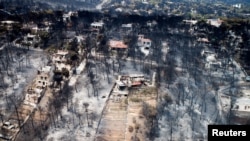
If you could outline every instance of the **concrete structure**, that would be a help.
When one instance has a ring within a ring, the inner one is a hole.
[[[142,34],[138,35],[137,45],[140,47],[140,51],[145,55],[147,56],[150,52],[151,44],[152,44],[150,39],[144,38],[144,35],[140,35]]]
[[[50,81],[50,76],[51,68],[50,66],[46,66],[40,70],[39,69],[36,78],[34,80],[34,81],[31,86],[29,86],[26,92],[25,98],[23,103],[31,106],[36,107],[36,106],[39,102],[41,98],[44,94],[48,85],[49,85]]]
[[[24,23],[22,26],[23,29],[30,29],[30,30],[34,28],[37,28],[38,27],[37,24],[33,23],[34,22],[30,22],[28,23]]]
[[[68,70],[72,69],[71,68],[71,67],[68,63],[67,65],[67,61],[69,58],[69,52],[66,50],[58,50],[57,53],[53,54],[52,59],[53,64],[55,65],[55,69],[60,71],[64,68],[66,68]]]
[[[250,100],[249,98],[245,98],[245,97],[243,98],[239,98],[237,99],[235,104],[233,108],[232,109],[232,110],[234,114],[235,115],[241,117],[249,117],[250,115]]]
[[[116,83],[116,84],[113,91],[115,95],[121,95],[119,96],[123,95],[121,96],[127,96],[129,92],[128,93],[128,88],[127,84],[121,81],[117,80]]]
[[[144,87],[141,85],[146,81],[143,74],[132,74],[128,75],[119,75],[113,88],[110,93],[109,99],[106,102],[106,104],[103,110],[95,136],[95,141],[101,141],[105,140],[110,141],[116,141],[121,140],[126,141],[131,140],[135,133],[128,131],[129,127],[133,126],[133,123],[139,123],[141,131],[135,134],[140,134],[140,141],[146,141],[146,137],[145,132],[147,128],[145,125],[145,119],[141,113],[142,106],[143,106],[142,102],[149,104],[153,107],[156,107],[156,101],[157,95],[154,88],[150,86],[155,86],[155,82],[152,82],[152,84]],[[137,88],[133,89],[134,91],[130,93],[127,91],[129,91],[128,87],[132,87],[134,86],[142,86]],[[155,80],[156,73],[154,73],[151,81],[155,81]]]
[[[3,141],[1,140],[5,141],[12,140],[13,137],[16,132],[18,132],[19,128],[18,123],[17,125],[17,121],[9,120],[8,121],[4,121],[1,125],[0,132],[1,130],[0,135],[0,140]]]
[[[58,50],[57,53],[53,54],[52,59],[53,63],[66,63],[68,56],[68,51],[64,50],[66,51],[62,50]]]
[[[38,87],[44,88],[48,86],[49,85],[50,75],[49,76],[51,68],[50,66],[47,66],[45,67],[40,70],[38,70],[38,72],[37,76],[35,80],[35,85]]]
[[[116,81],[115,87],[114,87],[112,96],[115,97],[127,96],[129,92],[128,89],[129,87],[133,87],[140,86],[144,83],[145,79],[144,80],[144,75],[140,74],[132,74],[130,75],[119,75],[117,80]]]
[[[139,86],[143,84],[145,80],[144,75],[140,74],[131,74],[129,75],[119,75],[117,81],[119,81],[124,84],[128,87]]]
[[[242,8],[242,4],[240,3],[232,5],[232,7],[241,9]]]
[[[23,43],[24,41],[24,43],[28,43],[28,44],[32,45],[39,42],[40,41],[40,37],[37,35],[29,34],[29,33],[25,36],[24,37]]]
[[[151,40],[146,38],[144,38],[144,35],[140,35],[142,34],[138,35],[138,40],[137,45],[141,47],[145,47],[150,48],[151,46]]]
[[[207,50],[202,50],[201,54],[205,59],[204,64],[205,62],[205,68],[208,69],[215,69],[215,70],[221,67],[222,66],[222,62],[218,60],[217,59],[217,54],[211,51]]]
[[[128,23],[130,24],[122,24],[121,29],[122,27],[122,31],[129,32],[131,32],[133,30],[133,26],[132,23]]]
[[[1,21],[0,27],[1,26],[3,26],[7,28],[7,30],[12,30],[13,25],[15,25],[19,23],[20,22],[8,20],[4,20],[6,21]]]
[[[64,13],[63,16],[63,21],[66,22],[71,20],[71,16],[78,16],[78,13],[77,12],[69,11],[68,13]]]
[[[241,92],[242,96],[250,99],[250,89],[247,88],[243,89],[242,87]]]
[[[28,88],[25,96],[24,103],[25,104],[31,106],[36,107],[40,100],[44,94],[46,90],[47,89],[43,89],[39,87],[32,86]]]
[[[94,23],[90,23],[92,24],[90,25],[92,30],[97,30],[97,31],[103,28],[104,27],[104,23],[102,22],[92,22]]]
[[[220,27],[220,25],[221,25],[223,21],[219,19],[207,19],[207,23],[211,25],[216,27]]]

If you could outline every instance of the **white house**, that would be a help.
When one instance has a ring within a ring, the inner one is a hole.
[[[1,22],[0,25],[0,26],[4,26],[9,30],[11,30],[13,26],[14,25],[19,23],[20,22],[7,20],[5,21],[0,21]]]
[[[242,8],[242,4],[240,3],[232,5],[232,7],[241,9]]]
[[[71,20],[71,18],[70,20],[71,16],[75,15],[78,16],[77,13],[78,12],[74,12],[70,11],[68,13],[64,13],[63,16],[63,21],[66,22]]]
[[[103,28],[104,27],[104,23],[102,22],[95,22],[91,23],[90,27],[91,25],[91,29],[95,30],[99,30]]]
[[[29,34],[29,33],[25,36],[24,37],[24,41],[22,42],[27,43],[31,45],[32,45],[39,42],[40,41],[40,37],[37,35]]]
[[[130,24],[122,24],[121,28],[122,26],[122,30],[129,32],[133,30],[133,26],[132,23],[128,23]]]
[[[68,69],[69,71],[71,68],[69,64],[66,64],[69,57],[69,52],[67,51],[62,50],[58,50],[57,53],[53,54],[52,59],[52,61],[56,68],[56,70],[62,70],[64,68]]]
[[[146,47],[150,48],[151,46],[151,40],[147,38],[144,38],[144,35],[140,35],[142,34],[138,35],[138,40],[137,45],[141,47],[144,46],[142,47]]]
[[[52,59],[53,63],[66,63],[67,59],[68,51],[60,50],[58,50],[57,53],[53,54],[53,55]]]
[[[38,70],[37,76],[35,80],[35,86],[40,88],[44,88],[48,86],[49,84],[50,78],[50,74],[49,76],[51,68],[50,66],[47,66],[45,67],[40,70]]]
[[[144,35],[140,35],[142,34],[138,35],[137,45],[140,47],[141,52],[147,56],[148,55],[150,51],[149,51],[152,44],[152,41],[150,39],[146,38],[144,38]]]
[[[221,61],[217,60],[217,54],[211,51],[207,50],[202,50],[201,54],[204,58],[205,56],[205,68],[208,69],[215,69],[215,70],[221,67],[222,64]]]
[[[223,21],[219,19],[207,19],[207,23],[211,25],[216,27],[220,27],[220,25],[221,25]]]
[[[242,97],[244,98],[238,98],[235,103],[235,104],[232,109],[233,113],[238,116],[241,117],[249,117],[250,115],[250,99],[248,98]]]

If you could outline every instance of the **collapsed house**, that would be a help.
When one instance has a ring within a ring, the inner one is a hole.
[[[122,97],[127,97],[129,93],[129,89],[134,88],[142,87],[143,86],[150,87],[155,86],[156,77],[156,73],[154,73],[151,81],[145,78],[146,77],[142,74],[137,74],[123,75],[119,75],[115,83],[115,85],[113,89],[111,97],[115,100],[120,99]]]
[[[23,109],[21,110],[15,111],[18,112],[18,115],[15,113],[11,115],[10,116],[6,121],[2,121],[0,124],[0,138],[6,140],[13,140],[18,133],[25,121],[28,117],[34,108],[36,108],[42,97],[45,93],[46,89],[50,82],[50,73],[51,67],[49,66],[47,66],[39,70],[35,78],[32,83],[26,90],[26,91],[23,103],[18,108]]]
[[[241,99],[237,99],[236,103],[237,102],[232,109],[234,111],[234,115],[235,114],[239,116],[244,116],[249,117],[250,115],[250,99],[246,98],[239,98]]]
[[[206,50],[202,50],[201,54],[205,59],[205,67],[207,70],[212,69],[210,70],[215,70],[219,69],[222,65],[221,61],[217,59],[217,54],[211,51]]]
[[[31,106],[36,107],[42,97],[45,93],[47,86],[49,86],[50,82],[50,72],[51,68],[50,66],[46,66],[40,70],[38,70],[38,72],[33,84],[30,86],[28,88],[26,92],[25,98],[23,103]]]
[[[27,90],[25,97],[24,104],[29,105],[35,107],[36,107],[39,102],[41,98],[44,94],[45,93],[45,89],[42,89],[34,87],[29,87]]]
[[[16,120],[7,120],[9,121],[2,122],[1,125],[0,132],[1,130],[0,135],[0,139],[3,140],[1,139],[6,140],[10,140],[14,137],[15,133],[19,130],[19,128],[18,124]]]
[[[58,50],[57,53],[53,54],[52,59],[53,64],[55,65],[55,69],[60,71],[64,68],[68,69],[69,71],[70,69],[70,65],[67,64],[67,62],[69,58],[69,52],[67,51],[62,50]]]
[[[115,86],[112,93],[111,97],[116,101],[120,101],[118,100],[122,97],[127,97],[129,93],[129,88],[133,87],[137,87],[143,85],[145,80],[144,75],[138,74],[135,74],[131,75],[119,75],[117,80],[116,81]]]

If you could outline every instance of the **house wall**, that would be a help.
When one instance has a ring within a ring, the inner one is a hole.
[[[138,35],[138,43],[137,41],[138,46],[151,47],[151,40],[144,38],[144,35]]]
[[[250,111],[243,111],[233,110],[233,114],[236,116],[241,117],[249,117],[250,115]]]
[[[52,58],[53,63],[66,63],[67,59],[66,58],[66,54],[67,56],[68,52],[58,51],[58,53],[54,54]]]
[[[44,87],[48,86],[49,81],[49,77],[48,74],[44,73],[40,73],[42,74],[37,75],[36,82],[36,86],[40,87]]]

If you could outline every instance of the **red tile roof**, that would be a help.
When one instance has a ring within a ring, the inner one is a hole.
[[[134,81],[133,83],[132,81],[132,86],[137,86],[142,84],[141,81]]]
[[[125,42],[120,41],[110,40],[109,42],[109,46],[112,48],[124,48],[125,49],[129,47],[123,43]]]

